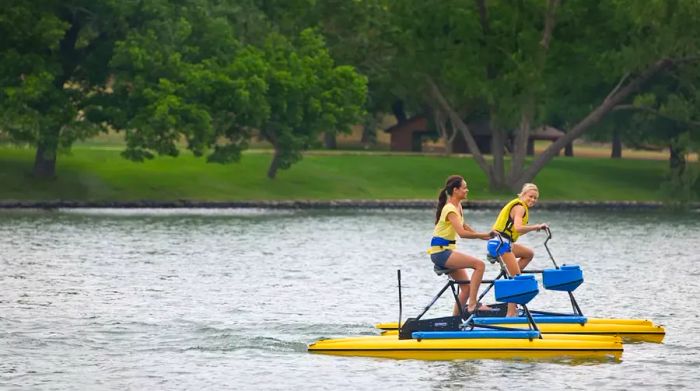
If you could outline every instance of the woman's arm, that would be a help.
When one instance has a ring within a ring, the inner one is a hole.
[[[465,224],[461,224],[458,217],[456,213],[449,213],[447,217],[450,222],[458,235],[462,238],[471,239],[482,239],[487,240],[491,237],[491,233],[479,233],[472,229],[469,225]]]
[[[525,211],[521,205],[517,205],[513,207],[511,212],[513,216],[513,229],[522,235],[532,231],[538,231],[547,227],[547,224],[543,224],[523,225],[522,221]]]
[[[463,223],[465,230],[469,231],[478,235],[481,235],[477,237],[484,240],[487,240],[496,237],[496,235],[499,235],[497,231],[493,230],[487,233],[486,232],[482,233],[479,233],[472,228],[472,227],[465,223],[464,224]]]

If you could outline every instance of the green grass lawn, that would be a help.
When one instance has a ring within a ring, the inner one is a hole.
[[[467,177],[471,200],[509,199],[513,194],[493,193],[488,190],[487,179],[470,157],[451,157],[428,155],[352,154],[308,154],[290,169],[279,171],[277,179],[269,180],[265,175],[272,156],[268,152],[254,151],[245,153],[240,163],[224,165],[206,163],[204,159],[185,154],[177,158],[160,158],[142,163],[130,162],[120,157],[118,148],[91,146],[75,146],[70,154],[59,155],[57,165],[57,179],[37,180],[30,176],[34,153],[31,149],[0,146],[0,200],[134,201],[139,200],[167,201],[175,200],[227,201],[250,200],[414,199],[433,199],[448,175],[455,173]],[[596,158],[573,158],[557,157],[543,170],[535,181],[540,187],[542,200],[571,200],[616,201],[621,200],[654,201],[661,199],[660,185],[667,170],[667,161]]]

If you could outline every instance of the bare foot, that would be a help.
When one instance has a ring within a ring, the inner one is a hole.
[[[484,304],[480,304],[479,309],[479,311],[492,311],[495,310],[491,307]],[[468,306],[467,309],[467,311],[471,313],[474,312],[475,308],[475,306]]]

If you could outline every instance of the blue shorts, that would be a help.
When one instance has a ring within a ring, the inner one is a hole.
[[[447,269],[446,264],[446,263],[448,259],[452,253],[452,250],[446,250],[436,253],[430,254],[431,259],[434,264],[443,269]]]
[[[487,250],[489,255],[496,257],[506,253],[512,252],[510,240],[502,237],[503,241],[502,245],[498,238],[491,238],[487,243]],[[498,249],[498,254],[495,253]],[[500,244],[500,249],[499,247]]]

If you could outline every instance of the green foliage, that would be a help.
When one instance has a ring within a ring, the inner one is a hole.
[[[699,107],[697,97],[700,3],[695,0],[604,0],[592,3],[586,0],[549,1],[539,0],[500,1],[336,0],[154,0],[137,2],[113,0],[28,1],[8,0],[0,10],[0,125],[6,138],[37,147],[36,161],[55,159],[57,152],[101,130],[118,130],[127,136],[126,158],[141,161],[160,155],[177,156],[182,140],[193,154],[220,163],[237,162],[255,134],[271,142],[276,149],[268,176],[299,161],[302,151],[316,144],[320,132],[344,132],[352,125],[366,120],[364,111],[388,111],[394,101],[401,100],[409,113],[429,111],[437,105],[426,87],[428,79],[434,80],[455,111],[465,118],[485,118],[493,128],[508,134],[531,116],[531,128],[552,123],[571,128],[601,104],[618,85],[623,87],[663,58],[673,63],[641,86],[640,96],[625,95],[624,105],[656,111],[656,119],[648,112],[614,111],[611,123],[600,127],[598,136],[607,137],[612,127],[630,129],[623,134],[625,141],[696,140]],[[560,3],[553,16],[551,41],[543,42],[550,4]]]
[[[153,15],[138,28],[132,29],[123,40],[116,43],[115,52],[110,64],[113,70],[112,90],[103,92],[89,110],[89,115],[103,119],[112,126],[126,132],[127,148],[124,152],[125,157],[137,160],[153,157],[153,152],[164,155],[176,156],[178,152],[176,145],[181,138],[186,139],[188,148],[197,156],[204,154],[208,147],[216,142],[218,130],[215,126],[215,118],[220,119],[223,102],[216,102],[218,96],[225,102],[231,93],[227,89],[232,87],[232,81],[221,74],[221,63],[231,59],[238,45],[226,20],[207,12],[206,2],[191,2],[179,7],[173,7],[166,4],[149,4],[147,11]],[[234,155],[245,146],[245,137],[233,150]],[[230,131],[231,139],[236,139],[237,135]]]
[[[175,19],[179,22],[167,27],[159,20],[139,31],[132,32],[127,39],[118,45],[112,64],[117,70],[114,91],[108,98],[121,100],[124,104],[110,104],[108,115],[115,119],[124,118],[129,121],[119,127],[127,129],[127,149],[124,156],[137,160],[153,157],[153,153],[175,156],[178,152],[175,144],[183,136],[187,141],[188,147],[197,157],[211,148],[207,161],[225,163],[238,160],[254,130],[274,145],[278,153],[274,168],[288,168],[301,158],[301,151],[312,145],[322,130],[343,130],[359,119],[366,92],[366,80],[349,67],[335,67],[322,38],[312,30],[303,30],[294,40],[273,31],[257,46],[242,44],[234,40],[218,43],[218,48],[212,49],[209,37],[221,34],[213,30],[233,27],[224,23],[212,25],[203,20],[189,21],[176,15],[166,20]],[[208,51],[198,50],[209,44]],[[234,36],[229,30],[225,36]]]
[[[335,67],[321,36],[305,28],[306,9],[316,3],[308,0],[286,2],[219,0],[155,0],[143,2],[123,2],[115,0],[76,0],[64,2],[13,1],[0,10],[0,31],[5,39],[0,44],[0,126],[14,141],[38,146],[37,160],[54,162],[58,147],[69,148],[76,141],[90,136],[101,130],[124,131],[127,144],[123,156],[138,162],[158,155],[177,156],[181,139],[196,156],[207,155],[208,161],[223,163],[237,161],[256,130],[266,137],[274,135],[279,153],[278,166],[285,169],[300,158],[300,151],[308,147],[321,129],[344,130],[360,118],[366,94],[366,80],[348,66]]]
[[[676,74],[685,65],[698,69],[700,25],[692,21],[700,17],[700,3],[694,0],[655,1],[607,0],[592,3],[585,0],[570,0],[558,2],[538,0],[508,1],[464,1],[452,0],[429,3],[413,0],[385,0],[385,23],[379,24],[388,47],[377,53],[388,53],[388,59],[384,61],[384,75],[389,74],[394,80],[392,84],[381,83],[381,71],[370,75],[370,87],[388,89],[412,109],[436,106],[426,88],[426,79],[433,79],[453,109],[465,120],[485,113],[492,128],[510,134],[528,118],[531,129],[546,124],[572,129],[621,88],[631,84],[659,61],[666,60],[674,65],[661,69],[662,75]],[[637,91],[646,92],[657,81],[653,80],[620,95],[623,104],[631,104]],[[631,116],[616,113],[615,126],[630,127]],[[561,3],[551,15],[552,32],[549,40],[545,40],[551,4]],[[580,128],[586,130],[600,117],[594,117]],[[530,176],[544,164],[538,161],[533,170],[526,170]],[[511,180],[519,181],[518,170],[511,172]],[[610,127],[601,126],[601,131],[609,136]],[[495,169],[480,167],[496,176]],[[636,132],[628,132],[627,139],[634,137]],[[613,107],[604,107],[603,115]],[[372,1],[358,3],[377,4]],[[697,111],[697,104],[690,109]]]
[[[65,82],[63,75],[68,64],[61,58],[65,50],[61,44],[71,25],[60,13],[53,13],[54,4],[50,3],[12,1],[0,8],[0,35],[4,38],[0,44],[0,55],[4,59],[0,65],[0,117],[2,128],[20,143],[28,143],[49,142],[54,145],[71,143],[71,138],[61,138],[56,131],[60,126],[73,123],[78,111],[70,103],[77,98],[79,86],[73,86],[69,89],[55,88]],[[79,13],[75,18],[85,17]]]
[[[271,34],[264,44],[258,55],[267,60],[267,65],[262,76],[267,86],[265,96],[267,117],[260,117],[260,122],[251,124],[261,130],[261,136],[274,146],[276,154],[268,175],[273,178],[277,169],[285,169],[301,159],[301,151],[315,145],[321,132],[327,130],[346,130],[349,125],[359,121],[364,112],[363,105],[367,92],[366,79],[349,66],[335,66],[322,38],[315,31],[307,29],[302,32],[296,40],[292,41],[279,34]]]

